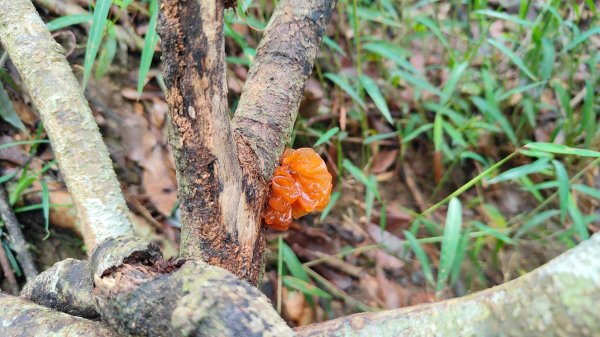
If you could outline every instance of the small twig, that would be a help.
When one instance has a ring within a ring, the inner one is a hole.
[[[11,238],[13,243],[12,248],[17,254],[17,258],[22,267],[24,273],[27,280],[28,281],[37,276],[38,272],[33,262],[32,256],[28,249],[28,245],[24,238],[17,219],[8,201],[8,198],[4,186],[0,186],[0,215]]]
[[[19,288],[13,271],[8,260],[7,256],[2,243],[0,241],[0,265],[2,269],[3,273],[9,284],[10,288],[11,294],[18,296],[19,292]]]

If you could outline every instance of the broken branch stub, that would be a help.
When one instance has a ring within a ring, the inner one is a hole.
[[[95,286],[94,293],[98,300],[98,309],[104,321],[118,332],[125,335],[147,336],[293,336],[294,332],[289,328],[277,313],[270,302],[259,290],[225,270],[200,261],[164,260],[155,246],[135,237],[122,237],[109,240],[98,246],[92,255],[90,264]]]

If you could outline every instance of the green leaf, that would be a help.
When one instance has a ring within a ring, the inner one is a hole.
[[[42,189],[42,208],[44,220],[44,227],[46,232],[46,236],[42,239],[45,240],[50,236],[49,226],[50,216],[49,218],[50,204],[50,198],[48,186],[44,180],[40,180],[40,182]]]
[[[568,198],[567,208],[570,216],[573,222],[573,226],[581,241],[589,239],[589,232],[582,214],[577,205],[572,195],[569,192]]]
[[[340,131],[339,127],[335,127],[329,130],[325,133],[317,140],[313,146],[314,147],[316,147],[324,143],[329,141],[329,139],[335,135]]]
[[[290,276],[283,276],[283,284],[287,287],[300,291],[305,294],[315,296],[326,299],[332,299],[331,295],[323,290],[307,282],[297,278]]]
[[[393,122],[390,111],[384,98],[376,84],[369,76],[361,75],[359,79],[362,85],[377,107],[382,114],[389,123],[393,125]]]
[[[108,20],[107,17],[113,0],[98,0],[94,9],[92,23],[89,34],[84,62],[84,74],[82,86],[85,88],[89,79],[92,69],[95,60],[102,41],[105,27]]]
[[[517,24],[527,27],[529,27],[534,26],[532,22],[521,19],[518,17],[501,12],[496,11],[487,9],[480,9],[482,10],[477,10],[472,12],[472,14],[486,16],[500,19],[516,23]]]
[[[448,79],[444,85],[441,98],[440,105],[445,105],[449,101],[451,96],[454,92],[459,80],[463,73],[468,67],[468,62],[465,62],[455,65]]]
[[[413,234],[408,231],[404,231],[404,234],[411,248],[415,254],[421,266],[424,275],[427,282],[433,286],[435,285],[435,283],[429,260],[426,254]]]
[[[436,291],[438,292],[442,290],[447,280],[455,259],[461,235],[462,217],[462,209],[460,201],[456,198],[452,198],[450,201],[443,234],[440,256],[440,261]]]
[[[306,282],[310,282],[310,279],[304,268],[302,264],[296,255],[291,248],[283,241],[281,246],[282,252],[282,257],[285,264],[291,275],[298,279],[302,280]]]
[[[555,169],[555,173],[558,184],[559,199],[561,214],[561,222],[564,222],[566,218],[568,202],[569,194],[569,178],[566,170],[562,163],[556,160],[552,161]]]
[[[142,52],[139,71],[137,90],[138,98],[142,93],[145,81],[148,73],[150,69],[154,53],[159,39],[156,30],[158,11],[158,0],[150,0],[150,20],[144,41],[144,46]]]
[[[515,53],[500,42],[490,38],[488,39],[488,43],[495,47],[503,53],[518,67],[529,77],[535,81],[538,81],[537,77],[533,74],[525,64]]]
[[[108,26],[108,36],[103,45],[97,60],[95,75],[95,78],[98,79],[102,77],[106,73],[116,54],[117,50],[117,43],[115,30],[114,26],[111,22]]]
[[[561,144],[547,143],[537,142],[533,142],[528,144],[523,148],[528,149],[541,151],[549,153],[571,155],[575,155],[585,157],[593,157],[597,158],[600,157],[600,152],[584,149],[574,148]]]
[[[76,25],[84,23],[91,21],[93,17],[89,12],[85,14],[77,14],[67,15],[51,20],[46,25],[49,31],[53,31],[67,27],[72,25]]]
[[[600,26],[595,26],[597,27],[592,28],[584,33],[582,34],[581,34],[570,43],[566,46],[565,46],[561,52],[563,54],[569,51],[574,48],[581,43],[588,39],[593,35],[598,34],[600,33]]]
[[[515,179],[535,173],[541,173],[546,170],[550,168],[549,161],[547,158],[542,158],[532,163],[524,165],[510,169],[487,181],[488,184],[494,184],[505,181]]]
[[[366,109],[366,105],[364,101],[360,96],[356,90],[345,80],[339,76],[335,74],[331,73],[324,73],[324,77],[330,80],[339,87],[351,97],[358,105],[364,109]]]
[[[22,273],[16,258],[15,257],[12,251],[12,250],[6,241],[2,240],[2,243],[8,259],[12,269],[17,277],[23,276],[22,275]]]
[[[0,80],[0,116],[3,120],[7,122],[16,128],[22,131],[26,130],[26,128],[15,110],[13,105],[6,91],[2,82]]]
[[[476,220],[473,220],[469,223],[473,224],[476,227],[481,231],[495,238],[508,244],[515,244],[514,240],[502,233],[496,229],[490,227],[481,222]]]
[[[340,193],[341,192],[337,191],[333,193],[330,200],[328,204],[323,211],[320,216],[320,221],[323,221],[327,216],[330,212],[332,208],[340,197]]]
[[[457,248],[457,252],[454,261],[450,275],[450,280],[451,284],[455,284],[458,279],[460,272],[467,250],[470,238],[468,230],[466,230],[461,236],[460,241]]]

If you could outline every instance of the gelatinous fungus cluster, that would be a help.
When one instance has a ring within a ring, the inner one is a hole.
[[[332,178],[322,158],[311,148],[302,148],[297,150],[286,149],[283,155],[281,165],[275,169],[271,184],[271,195],[263,216],[268,227],[280,230],[287,230],[292,220],[303,216],[313,211],[322,211],[329,203],[332,187]]]

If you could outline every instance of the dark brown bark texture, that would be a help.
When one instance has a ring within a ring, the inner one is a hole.
[[[330,18],[335,1],[304,1],[284,0],[279,3],[266,30],[250,72],[234,121],[235,139],[227,105],[223,24],[224,5],[222,0],[162,0],[158,28],[162,43],[164,71],[171,119],[171,144],[176,160],[182,223],[181,255],[186,258],[196,258],[226,269],[253,284],[257,284],[263,265],[264,242],[261,213],[264,202],[268,195],[268,183],[293,128],[304,87],[310,75],[325,27]]]

